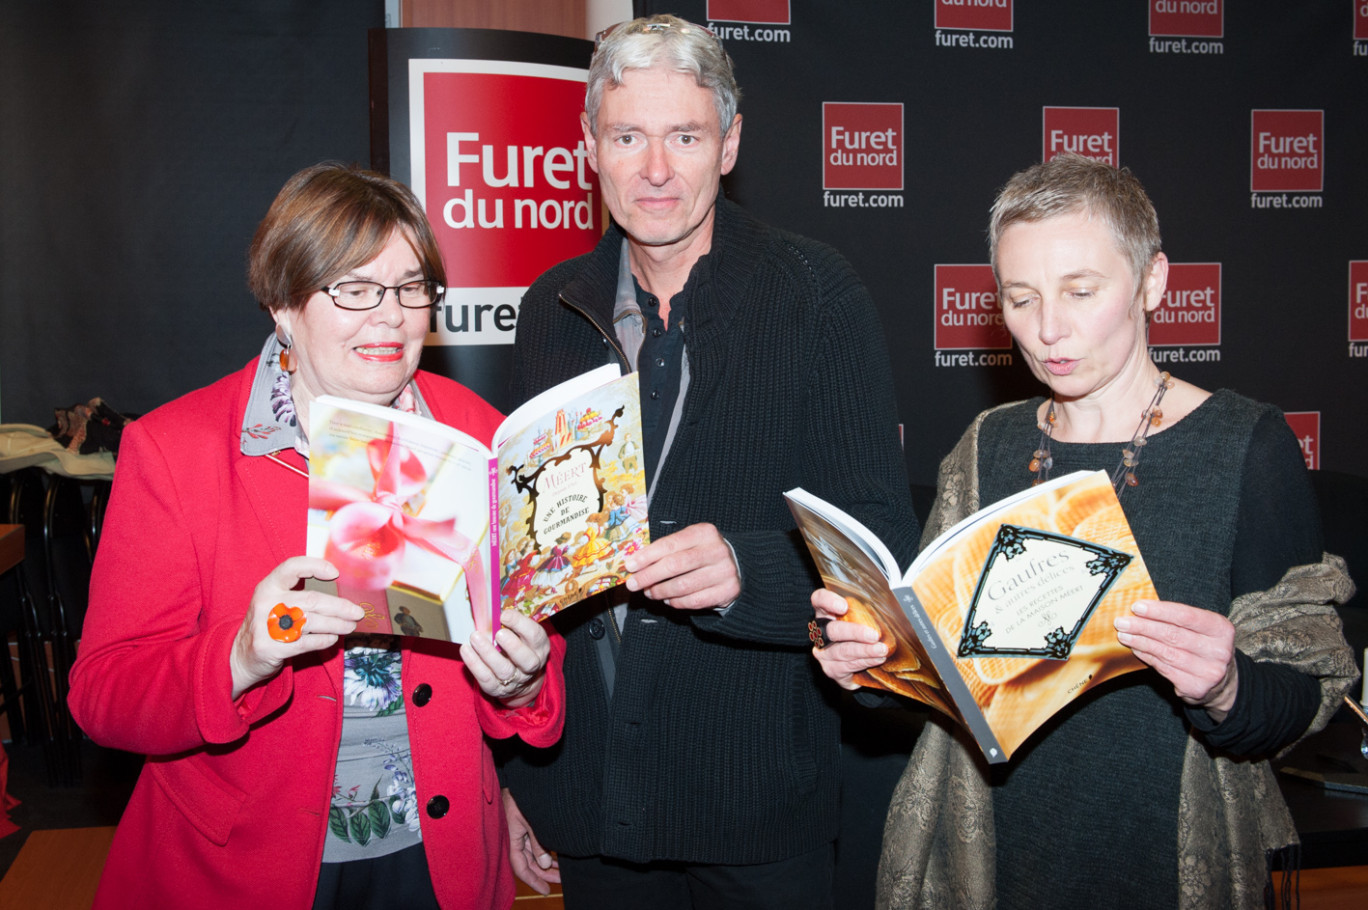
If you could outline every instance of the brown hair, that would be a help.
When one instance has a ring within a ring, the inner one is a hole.
[[[329,282],[378,256],[396,229],[402,231],[420,261],[424,277],[446,285],[446,275],[439,247],[419,202],[406,186],[384,175],[333,162],[325,162],[300,170],[285,183],[256,231],[248,252],[248,286],[265,311],[301,308],[310,296]]]
[[[1066,153],[1016,173],[1000,191],[991,209],[989,237],[991,259],[996,272],[998,244],[1004,231],[1015,223],[1041,221],[1055,216],[1081,213],[1100,218],[1110,230],[1119,250],[1130,261],[1137,291],[1143,283],[1155,256],[1162,250],[1157,214],[1141,183],[1127,168],[1120,168],[1072,153]]]

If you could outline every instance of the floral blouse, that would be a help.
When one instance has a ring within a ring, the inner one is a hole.
[[[343,725],[329,812],[329,832],[324,849],[324,862],[341,862],[378,857],[422,842],[401,679],[401,653],[394,638],[387,636],[352,636],[345,641]],[[280,344],[272,334],[262,349],[241,432],[241,451],[248,456],[265,456],[292,447],[308,457],[307,437],[298,425],[291,393],[290,375],[279,366]],[[415,387],[410,383],[393,406],[412,412],[428,413]]]

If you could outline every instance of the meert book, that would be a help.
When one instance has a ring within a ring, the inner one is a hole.
[[[461,642],[475,629],[498,631],[500,609],[513,608],[539,620],[626,579],[623,558],[649,541],[637,377],[610,364],[560,384],[526,403],[502,421],[490,448],[461,431],[413,413],[324,395],[311,403],[307,554],[328,559],[342,573],[335,582],[310,581],[308,586],[350,599],[367,610],[358,632],[417,636]]]
[[[903,573],[885,545],[852,516],[799,488],[784,494],[827,588],[845,597],[849,607],[846,619],[876,628],[890,652],[885,663],[854,677],[860,684],[909,696],[949,715],[972,734],[989,763],[1003,763],[1042,724],[1075,698],[1105,681],[1145,666],[1118,639],[1112,622],[1138,600],[1158,597],[1107,473],[1080,471],[1040,484],[988,506],[951,527],[920,553]]]

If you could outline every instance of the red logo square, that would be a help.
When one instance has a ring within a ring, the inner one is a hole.
[[[950,29],[1011,32],[1013,28],[1014,0],[935,0],[935,28],[940,29]]]
[[[1355,40],[1368,40],[1368,3],[1363,0],[1354,0],[1354,29],[1353,36]]]
[[[1321,411],[1308,411],[1306,412],[1286,412],[1284,417],[1296,436],[1308,470],[1318,470],[1320,466],[1320,423]]]
[[[764,24],[789,24],[791,21],[790,0],[708,0],[706,7],[706,17],[708,21],[742,22]]]
[[[1256,192],[1292,191],[1297,192],[1320,192],[1323,188],[1324,152],[1324,110],[1256,110],[1251,111],[1251,191]]]
[[[1149,35],[1156,36],[1223,37],[1223,0],[1149,0]]]
[[[1064,152],[1073,152],[1117,166],[1119,162],[1119,108],[1043,107],[1043,145],[1042,160],[1048,161]]]
[[[857,103],[823,102],[823,189],[903,190],[903,103]]]
[[[1349,262],[1349,342],[1368,342],[1368,259]]]
[[[1215,345],[1221,342],[1221,263],[1170,263],[1166,290],[1160,306],[1152,313],[1149,328],[1149,343],[1154,346]]]
[[[934,314],[935,350],[975,349],[1011,349],[1012,339],[1005,326],[999,303],[997,284],[991,266],[986,264],[937,264],[934,268],[935,295]]]
[[[560,68],[536,65],[436,59],[413,61],[414,125],[412,183],[430,220],[448,266],[448,282],[452,288],[526,287],[550,266],[592,248],[602,231],[596,178],[588,162],[578,121],[565,113],[582,105],[585,78],[549,78],[543,73]]]

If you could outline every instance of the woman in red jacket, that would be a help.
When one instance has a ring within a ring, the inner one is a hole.
[[[324,559],[305,557],[309,402],[329,393],[422,413],[489,442],[500,416],[476,395],[454,382],[416,370],[432,307],[441,297],[445,274],[435,239],[418,202],[404,186],[375,174],[326,163],[301,171],[286,184],[258,229],[250,251],[249,284],[277,327],[258,358],[245,368],[146,415],[126,430],[95,569],[79,659],[72,671],[71,708],[84,730],[104,745],[147,754],[147,761],[115,838],[97,897],[97,907],[254,908],[509,907],[514,893],[498,785],[485,737],[517,737],[541,747],[558,739],[563,719],[562,643],[523,615],[506,611],[496,637],[478,631],[462,646],[416,638],[352,635],[363,609],[350,601],[303,588],[304,579],[334,580],[338,571]],[[282,603],[300,610],[299,636],[282,635],[272,608]]]

